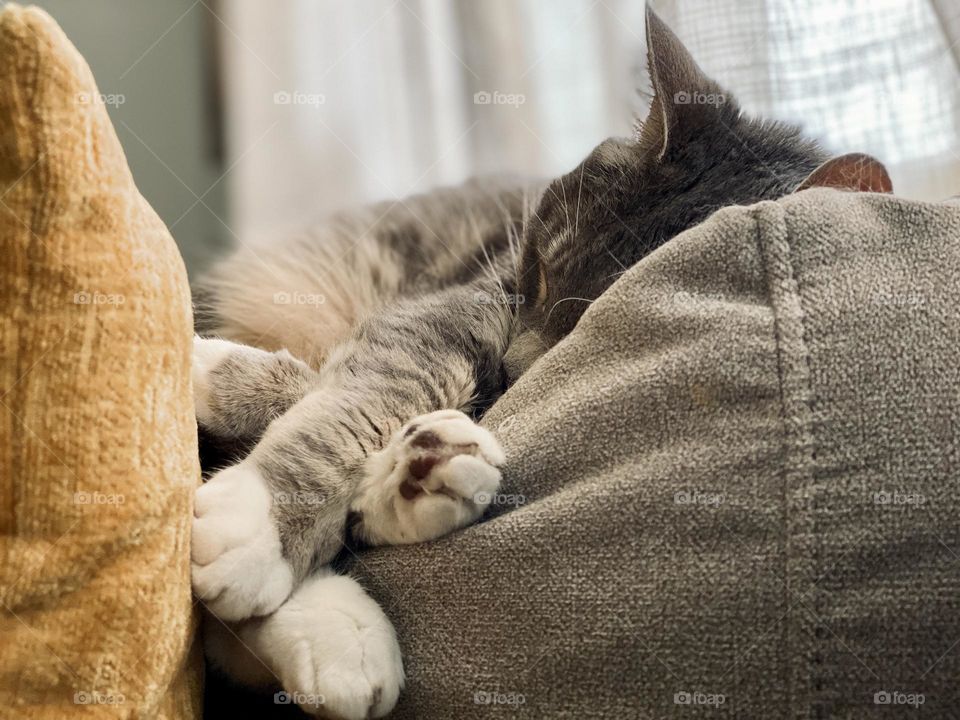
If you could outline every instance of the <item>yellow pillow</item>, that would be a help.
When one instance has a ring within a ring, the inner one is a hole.
[[[40,10],[7,5],[0,15],[0,707],[12,717],[60,719],[90,713],[90,705],[113,705],[98,714],[153,718],[199,718],[202,672],[189,579],[189,534],[192,494],[199,477],[189,370],[192,324],[188,285],[182,261],[166,228],[136,189],[88,66],[52,19]]]

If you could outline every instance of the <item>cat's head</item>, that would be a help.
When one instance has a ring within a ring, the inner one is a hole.
[[[518,331],[504,361],[511,380],[572,330],[585,310],[627,267],[722,207],[778,198],[799,188],[827,157],[815,142],[805,139],[795,127],[749,117],[742,112],[732,94],[704,74],[682,43],[648,6],[646,20],[648,60],[653,96],[649,113],[632,138],[611,138],[601,143],[578,167],[551,183],[525,226],[517,289],[526,301],[517,308]]]

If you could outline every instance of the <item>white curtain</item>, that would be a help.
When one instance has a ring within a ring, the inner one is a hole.
[[[267,241],[336,209],[389,197],[400,197],[487,171],[550,176],[569,170],[604,136],[629,134],[634,112],[645,112],[646,75],[642,0],[274,0],[229,0],[216,6],[222,43],[228,161],[227,175],[233,228],[243,241]],[[834,152],[868,151],[887,163],[900,195],[936,199],[960,192],[960,3],[950,0],[663,0],[653,3],[706,70],[733,92],[750,112],[797,122]]]

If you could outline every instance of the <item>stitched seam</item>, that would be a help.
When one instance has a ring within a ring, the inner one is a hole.
[[[820,564],[816,540],[815,504],[802,499],[806,491],[815,488],[813,470],[816,457],[813,445],[810,358],[804,312],[791,257],[784,212],[781,206],[772,202],[759,205],[754,213],[757,249],[764,262],[768,296],[774,319],[773,335],[776,346],[778,380],[780,388],[783,437],[783,527],[786,587],[784,593],[787,612],[785,659],[790,717],[820,718],[822,713],[817,696],[822,683],[822,655],[815,636],[804,659],[807,664],[809,686],[800,688],[796,656],[804,651],[790,645],[797,642],[792,599],[799,589],[789,587],[796,578],[803,587],[813,589],[814,606],[819,610],[815,588],[816,570]],[[798,548],[796,534],[799,529],[813,545],[809,558],[796,554],[805,550],[802,542]],[[764,221],[776,224],[776,232],[764,231]],[[812,565],[804,574],[797,573],[803,564]],[[803,702],[804,694],[809,694],[809,701]]]
[[[816,470],[817,466],[817,449],[812,425],[814,406],[809,328],[806,322],[807,316],[801,285],[800,275],[794,262],[794,245],[787,240],[787,249],[790,274],[795,286],[795,298],[799,312],[798,317],[801,333],[801,359],[803,372],[806,419],[804,430],[807,442],[807,458],[810,464],[809,471],[805,479],[811,491],[810,505],[808,513],[809,530],[813,540],[812,553],[813,574],[810,578],[810,595],[814,609],[814,620],[819,623],[823,613],[823,594],[818,590],[817,582],[821,577],[823,562],[818,524],[820,495]],[[811,717],[821,720],[825,717],[825,709],[821,702],[821,694],[824,684],[823,650],[815,629],[814,636],[815,653],[812,660],[813,670],[813,699],[810,710]],[[787,229],[786,212],[782,217],[785,229]]]

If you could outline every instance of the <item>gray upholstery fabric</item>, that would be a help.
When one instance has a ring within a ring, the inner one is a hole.
[[[433,543],[365,552],[352,568],[396,622],[407,663],[408,685],[395,717],[406,718],[898,717],[906,712],[875,701],[920,702],[928,716],[948,717],[960,712],[960,507],[957,498],[960,439],[960,207],[813,189],[782,200],[723,210],[632,268],[590,308],[573,334],[539,362],[490,412],[484,422],[502,437],[508,457],[503,493],[490,520]]]

